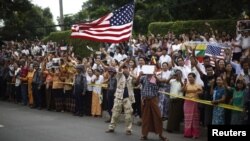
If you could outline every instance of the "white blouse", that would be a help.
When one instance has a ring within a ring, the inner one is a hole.
[[[93,92],[98,93],[96,94],[101,94],[102,88],[101,86],[94,86],[93,88]],[[104,79],[105,78],[101,75],[100,75],[98,80],[96,80],[94,84],[97,84],[98,85],[103,83]],[[94,80],[96,77],[95,75],[95,77]]]

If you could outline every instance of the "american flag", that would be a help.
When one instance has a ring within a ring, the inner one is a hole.
[[[72,30],[71,37],[75,38],[79,38],[97,41],[102,42],[117,43],[129,40],[130,36],[131,36],[133,23],[134,9],[134,3],[130,3],[116,10],[115,11],[92,22],[86,23],[76,24],[72,26]]]
[[[214,61],[216,60],[213,60],[213,56],[215,56],[217,60],[218,59],[222,59],[226,58],[224,56],[224,48],[220,46],[216,45],[212,45],[208,44],[207,47],[205,54],[206,56],[210,56],[211,58],[211,63],[210,61],[211,65],[213,65],[214,67],[215,63]]]

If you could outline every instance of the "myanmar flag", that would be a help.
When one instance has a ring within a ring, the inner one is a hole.
[[[199,43],[195,42],[197,43],[193,42],[195,43],[189,42],[190,43],[186,43],[190,46],[188,47],[195,48],[196,45],[195,54],[195,55],[197,59],[200,63],[203,62],[203,58],[205,55],[206,50],[207,46],[205,43],[201,43],[200,41]],[[187,54],[186,49],[183,45],[182,50],[183,52],[186,57],[186,52]],[[190,53],[192,53],[190,49],[189,52]]]
[[[203,62],[203,58],[205,55],[205,53],[207,45],[205,44],[199,44],[196,46],[195,55],[196,57],[199,62]]]

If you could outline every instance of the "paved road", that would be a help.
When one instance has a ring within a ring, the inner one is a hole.
[[[105,118],[81,117],[75,117],[68,113],[60,113],[43,110],[31,109],[28,107],[11,103],[5,102],[0,101],[0,141],[129,141],[139,141],[140,135],[140,127],[135,125],[133,128],[133,135],[129,136],[125,135],[124,123],[120,123],[117,128],[115,133],[111,134],[104,133],[108,126],[108,124],[104,122]],[[191,141],[195,139],[189,139],[183,138],[183,134],[171,134],[164,132],[165,135],[172,141]],[[149,136],[149,141],[157,141],[159,137],[151,133]],[[202,132],[202,137],[195,141],[206,141],[206,135]]]

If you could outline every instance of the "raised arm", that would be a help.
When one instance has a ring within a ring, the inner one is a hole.
[[[174,76],[170,76],[170,78],[164,81],[165,83],[169,84],[171,80],[175,78]],[[182,82],[181,81],[181,83],[182,83]]]
[[[205,75],[198,65],[198,63],[196,59],[195,58],[196,63],[195,67],[200,75],[201,76]]]
[[[184,83],[182,87],[182,91],[185,93],[187,90],[187,78],[186,80],[185,78]]]
[[[210,95],[213,95],[214,87],[215,80],[213,78],[210,82],[211,87],[210,88]]]
[[[101,61],[96,61],[96,63],[99,63],[103,68],[107,70],[107,69],[110,67],[106,65],[100,60]]]
[[[171,52],[171,59],[172,67],[175,67],[176,66],[174,61],[175,59],[173,54],[175,53],[173,52]]]
[[[226,89],[231,90],[232,89],[228,84],[226,80],[226,73],[224,71],[223,78],[223,83]]]

